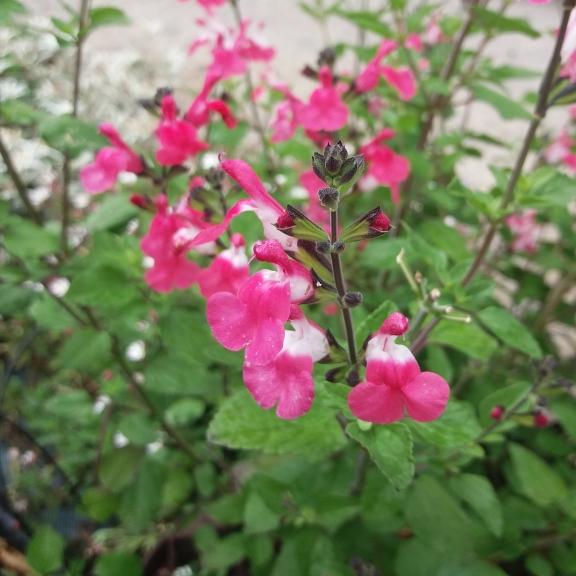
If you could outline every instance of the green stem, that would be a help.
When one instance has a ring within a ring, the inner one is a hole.
[[[344,305],[343,299],[347,291],[340,257],[340,254],[336,252],[331,252],[331,260],[333,272],[333,277],[340,301],[340,303],[347,341],[350,365],[357,368],[358,364],[353,322],[350,309]],[[331,240],[333,244],[338,241],[338,211],[330,211],[331,229]]]

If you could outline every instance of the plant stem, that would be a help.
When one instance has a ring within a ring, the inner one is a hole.
[[[344,323],[348,349],[350,365],[357,368],[358,362],[352,317],[350,309],[344,305],[343,299],[347,291],[339,252],[331,252],[331,260],[335,285],[338,293]],[[331,240],[333,244],[338,241],[338,210],[330,212],[331,236]]]
[[[8,174],[20,199],[25,207],[32,220],[39,226],[42,222],[41,217],[29,198],[27,188],[19,174],[12,159],[8,149],[0,134],[0,154],[4,162]]]
[[[535,107],[534,114],[524,138],[522,145],[500,204],[500,209],[504,210],[513,202],[517,183],[520,178],[533,140],[537,130],[545,116],[547,111],[548,98],[555,78],[560,60],[561,49],[566,35],[571,9],[574,4],[574,0],[565,0],[561,23],[554,48],[540,86],[538,100]],[[482,243],[474,260],[462,282],[462,286],[467,286],[477,274],[494,240],[500,223],[500,218],[491,223],[485,235]]]
[[[266,131],[260,115],[258,107],[253,99],[254,89],[254,84],[249,66],[246,65],[245,80],[248,91],[248,100],[253,119],[254,127],[259,136],[264,154],[265,154],[268,166],[268,172],[273,173],[276,167],[276,164],[273,157],[268,140],[266,136]],[[236,23],[239,28],[242,26],[243,19],[239,4],[239,0],[230,0]]]
[[[357,497],[362,493],[364,487],[369,461],[368,453],[364,448],[360,448],[356,462],[355,471],[353,482],[350,491],[350,496]]]
[[[85,32],[89,19],[91,0],[81,0],[80,7],[78,29],[76,41],[76,48],[73,80],[72,103],[72,116],[77,117],[78,115],[81,81],[84,42],[86,37]],[[69,248],[68,238],[70,223],[70,207],[71,159],[67,154],[64,159],[62,181],[61,230],[61,247],[62,253],[67,257]]]

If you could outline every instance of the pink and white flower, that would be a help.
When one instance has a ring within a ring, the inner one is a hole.
[[[263,365],[255,365],[247,360],[244,364],[243,373],[244,383],[258,404],[265,409],[276,407],[276,415],[283,419],[292,419],[300,417],[311,408],[314,397],[314,384],[312,373],[314,363],[325,357],[329,352],[329,345],[325,332],[315,324],[305,318],[297,308],[293,307],[290,322],[293,330],[285,330],[282,349],[270,363]]]
[[[538,243],[541,227],[536,220],[537,216],[537,212],[533,208],[519,213],[510,215],[506,219],[506,223],[513,235],[512,251],[517,252],[535,253],[538,248]]]
[[[93,162],[82,168],[80,176],[83,187],[90,193],[96,194],[111,190],[115,185],[120,173],[127,172],[138,174],[143,171],[144,167],[140,158],[123,140],[116,129],[111,124],[102,124],[99,130],[109,141],[111,146],[103,148],[98,152]]]
[[[348,397],[348,403],[353,415],[362,420],[378,424],[387,424],[400,420],[406,415],[419,422],[429,422],[441,416],[447,404],[450,394],[450,387],[440,375],[430,372],[422,372],[412,352],[405,345],[395,344],[396,337],[405,333],[408,328],[408,319],[400,313],[394,313],[387,318],[380,329],[369,341],[366,353],[367,365],[365,380],[353,388]]]

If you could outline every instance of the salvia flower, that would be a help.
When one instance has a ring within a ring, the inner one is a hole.
[[[80,176],[83,187],[90,193],[96,194],[111,190],[115,185],[121,172],[128,172],[139,174],[145,169],[139,156],[127,145],[113,126],[109,124],[102,124],[99,130],[110,142],[111,146],[99,150],[93,162],[82,168]]]
[[[314,397],[313,364],[329,354],[329,343],[324,331],[305,317],[297,308],[293,307],[290,322],[293,329],[285,331],[282,349],[270,363],[263,365],[256,365],[246,360],[243,370],[243,381],[258,404],[266,410],[276,406],[276,415],[283,419],[292,419],[300,417],[311,408]]]
[[[426,422],[439,418],[447,405],[450,393],[450,389],[446,381],[440,376],[431,372],[422,372],[412,352],[405,345],[395,344],[396,337],[405,333],[408,328],[408,319],[400,313],[394,313],[386,319],[379,331],[370,339],[366,353],[367,367],[364,381],[354,387],[348,396],[348,403],[353,415],[362,420],[379,424],[387,424],[400,420],[406,415],[419,422]]]

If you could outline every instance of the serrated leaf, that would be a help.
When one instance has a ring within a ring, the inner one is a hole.
[[[279,419],[273,412],[261,409],[247,391],[241,391],[225,401],[208,427],[208,438],[211,442],[235,449],[258,450],[271,453],[296,453],[317,454],[333,452],[343,447],[347,443],[333,412],[320,406],[314,406],[310,412],[300,418],[291,421]]]
[[[501,340],[509,346],[537,359],[542,357],[542,352],[539,345],[527,328],[511,314],[505,310],[495,307],[490,307],[481,311],[478,315],[482,323]]]
[[[385,477],[398,489],[405,489],[411,482],[414,475],[414,466],[412,434],[407,426],[401,423],[383,426],[376,425],[365,431],[361,430],[356,421],[348,425],[346,429],[347,434],[365,448],[374,462]]]

